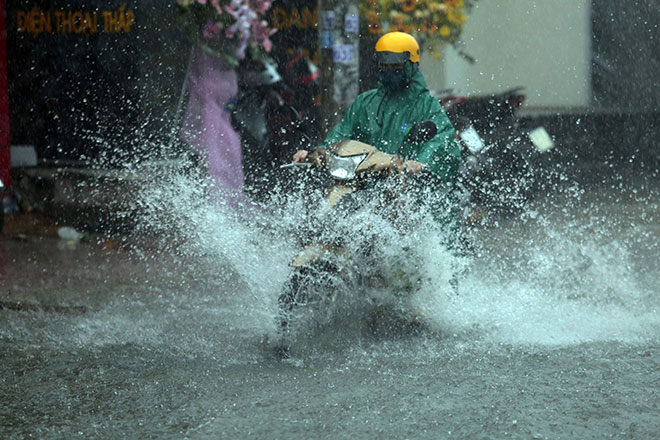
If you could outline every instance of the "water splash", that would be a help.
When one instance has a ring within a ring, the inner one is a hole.
[[[338,219],[336,231],[359,231],[360,237],[346,247],[355,255],[365,237],[399,237],[395,240],[378,240],[383,260],[401,260],[401,249],[416,249],[408,264],[393,264],[411,280],[416,270],[416,289],[408,304],[411,315],[420,315],[428,327],[446,336],[466,333],[510,343],[537,344],[573,344],[591,341],[618,340],[630,342],[654,337],[658,328],[657,302],[653,300],[657,285],[643,285],[636,263],[635,246],[640,241],[630,242],[632,234],[641,234],[640,229],[616,232],[613,219],[596,214],[584,217],[579,209],[568,209],[566,203],[586,205],[592,211],[597,211],[601,201],[583,202],[584,190],[565,191],[562,201],[531,208],[514,221],[502,221],[471,233],[478,252],[472,258],[460,257],[447,249],[446,231],[428,221],[428,216],[417,213],[418,231],[401,237],[390,224],[366,209],[349,218]],[[185,237],[187,253],[216,260],[218,265],[239,275],[245,290],[233,306],[255,317],[250,332],[273,333],[279,292],[290,270],[287,265],[299,248],[296,235],[300,225],[320,221],[320,211],[311,209],[308,201],[288,193],[280,193],[246,218],[207,202],[201,203],[174,221],[180,237]],[[194,195],[178,188],[200,187],[191,183],[188,176],[180,176],[171,184],[175,191],[163,193],[162,187],[150,194],[152,207],[163,197],[189,205]],[[359,290],[362,297],[383,298],[385,289],[353,285],[345,288]],[[356,302],[349,302],[337,308],[348,316],[347,307],[357,307]],[[456,273],[459,277],[458,289],[450,283]],[[355,292],[345,292],[344,298],[355,298]],[[365,318],[365,314],[356,313],[350,319]],[[325,236],[329,243],[338,237]],[[648,253],[658,249],[647,246]]]
[[[535,211],[481,235],[482,247],[461,287],[461,295],[455,298],[445,312],[448,321],[456,323],[459,329],[480,328],[496,340],[509,343],[562,345],[596,341],[642,342],[656,339],[660,328],[658,292],[660,285],[648,276],[649,264],[657,269],[658,243],[649,239],[658,225],[648,222],[630,221],[630,206],[603,202],[601,193],[586,193],[580,189],[553,200],[547,200]],[[654,197],[650,195],[634,202],[635,209],[648,213],[658,209],[657,203],[650,202]]]
[[[334,312],[302,345],[305,356],[340,347],[386,344],[399,336],[392,332],[374,336],[369,329],[375,302],[394,304],[393,309],[400,308],[399,298],[406,297],[407,317],[420,318],[428,337],[419,341],[420,351],[442,346],[447,340],[490,343],[560,345],[597,341],[620,341],[631,343],[656,339],[660,325],[658,314],[658,242],[658,199],[653,192],[620,197],[609,191],[605,194],[580,190],[565,191],[557,200],[544,199],[515,219],[492,219],[490,224],[472,229],[469,235],[475,252],[466,256],[447,249],[448,228],[434,221],[423,208],[413,212],[414,228],[404,235],[382,216],[365,209],[350,217],[336,219],[336,232],[323,238],[329,241],[346,237],[345,230],[353,231],[356,239],[346,242],[350,254],[358,256],[365,241],[376,244],[380,258],[368,261],[356,273],[372,273],[374,260],[391,269],[379,283],[352,278]],[[80,316],[51,316],[27,312],[12,315],[1,334],[7,340],[35,341],[56,347],[100,347],[127,344],[157,348],[190,358],[206,354],[227,363],[258,362],[277,330],[278,298],[290,272],[289,262],[300,251],[300,234],[324,219],[322,212],[312,200],[321,198],[321,190],[304,192],[304,178],[288,189],[273,188],[273,196],[259,207],[238,212],[209,197],[203,175],[181,166],[142,187],[131,215],[139,214],[137,234],[148,237],[148,245],[135,251],[133,263],[144,271],[128,280],[105,280],[93,295],[102,297],[89,305],[90,312]]]

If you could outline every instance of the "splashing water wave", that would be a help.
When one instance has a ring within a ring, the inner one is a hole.
[[[414,314],[419,314],[428,328],[444,337],[484,338],[506,343],[559,345],[612,340],[632,342],[655,338],[659,329],[657,283],[643,278],[643,260],[650,254],[657,254],[657,245],[632,237],[646,234],[655,225],[643,223],[630,230],[616,231],[612,225],[616,216],[580,215],[580,209],[566,210],[566,200],[594,208],[594,202],[583,201],[583,191],[566,191],[563,201],[525,212],[520,218],[470,232],[476,251],[472,257],[459,256],[447,250],[447,229],[434,223],[422,208],[415,214],[417,227],[412,233],[401,235],[387,222],[367,209],[350,218],[340,219],[334,233],[349,229],[367,237],[378,237],[382,261],[402,263],[402,249],[414,249],[414,256],[403,264],[395,264],[409,279],[415,279],[416,289],[408,304]],[[238,284],[218,286],[217,295],[234,297],[227,305],[236,321],[225,326],[257,336],[276,332],[277,299],[290,272],[288,264],[299,249],[296,234],[302,224],[311,224],[321,216],[305,198],[290,195],[304,189],[302,182],[296,191],[279,193],[276,188],[270,201],[246,214],[238,214],[206,199],[198,179],[182,173],[173,177],[165,190],[161,184],[145,191],[144,203],[156,212],[165,204],[179,208],[170,220],[167,241],[185,242],[182,248],[198,264],[203,260],[237,276]],[[339,305],[332,324],[323,330],[326,335],[347,327],[348,321],[368,317],[366,311],[350,309],[364,306],[364,302],[348,301]],[[358,296],[376,298],[393,285],[373,288],[353,284],[345,287],[342,297],[355,300]],[[144,227],[165,226],[162,219],[146,216]],[[359,253],[360,240],[356,239],[347,246],[352,255]],[[645,209],[657,209],[648,199],[643,201]],[[451,278],[458,274],[458,288],[452,287]],[[206,297],[206,306],[211,310],[214,299]]]
[[[654,194],[638,195],[632,200],[611,202],[580,191],[568,192],[555,201],[546,201],[515,219],[491,221],[489,225],[473,228],[468,234],[474,250],[468,257],[447,249],[448,231],[421,208],[413,214],[415,227],[403,235],[384,218],[365,209],[350,217],[337,219],[336,235],[325,237],[330,241],[353,230],[356,239],[345,244],[352,255],[358,255],[365,240],[377,244],[379,259],[366,259],[355,273],[373,273],[375,260],[389,277],[381,277],[380,283],[365,284],[359,277],[350,278],[324,322],[310,328],[300,347],[305,356],[340,347],[357,347],[397,340],[396,328],[380,335],[369,333],[374,301],[399,306],[397,292],[414,292],[405,296],[408,316],[419,316],[426,329],[418,343],[421,350],[450,341],[536,345],[571,345],[595,341],[617,341],[632,343],[656,340],[660,330],[658,270],[658,199]],[[145,269],[135,280],[108,280],[99,284],[96,295],[104,298],[85,315],[50,316],[38,313],[13,314],[0,335],[7,340],[23,340],[56,347],[132,345],[166,351],[185,357],[209,356],[228,363],[258,362],[277,334],[278,298],[291,271],[289,263],[300,250],[298,234],[324,218],[311,199],[322,197],[319,191],[300,198],[306,187],[302,178],[285,192],[274,187],[270,201],[238,212],[209,197],[202,175],[180,170],[143,188],[134,211],[141,213],[137,233],[152,238],[151,250],[137,251],[134,265]],[[157,255],[162,250],[168,257],[164,260]]]

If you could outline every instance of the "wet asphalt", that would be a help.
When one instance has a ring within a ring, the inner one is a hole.
[[[375,332],[360,324],[342,322],[312,331],[291,360],[282,362],[272,354],[272,300],[255,305],[249,284],[226,262],[212,256],[191,256],[158,247],[143,239],[91,236],[77,243],[50,236],[0,237],[0,437],[5,438],[267,438],[656,439],[660,431],[660,294],[658,241],[660,226],[657,190],[640,187],[638,192],[593,191],[576,198],[569,193],[551,203],[542,200],[527,219],[502,220],[473,230],[476,249],[458,297],[451,297],[443,314],[449,324],[425,331]]]

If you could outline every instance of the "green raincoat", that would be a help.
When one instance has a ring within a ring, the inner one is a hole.
[[[414,160],[427,164],[437,177],[446,182],[454,183],[457,177],[460,159],[460,151],[455,136],[455,131],[437,99],[433,98],[429,92],[421,71],[415,65],[411,83],[406,89],[388,92],[381,84],[378,88],[360,94],[348,109],[342,119],[333,129],[325,140],[324,146],[338,141],[352,139],[372,145],[384,152],[392,154],[397,152],[410,128],[416,123],[426,120],[432,120],[437,125],[438,131],[437,135],[427,142],[407,145],[399,152],[405,160]]]

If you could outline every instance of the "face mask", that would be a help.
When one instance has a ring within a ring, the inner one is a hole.
[[[380,81],[385,88],[392,91],[395,90],[399,90],[405,87],[408,83],[407,77],[404,69],[378,69],[378,76]]]

